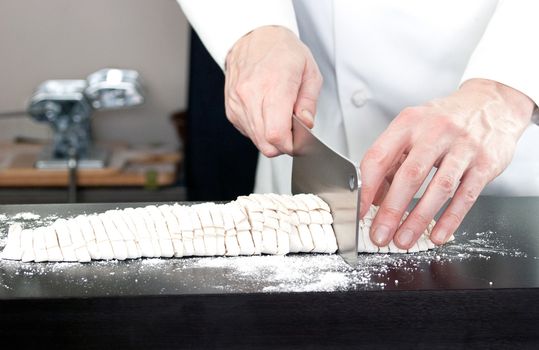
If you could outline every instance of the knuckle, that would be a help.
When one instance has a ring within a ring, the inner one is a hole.
[[[458,227],[460,224],[463,218],[463,216],[453,211],[449,211],[445,213],[445,219],[449,227],[454,228]]]
[[[480,189],[478,187],[472,186],[474,187],[468,187],[463,190],[462,199],[465,206],[467,208],[471,207],[476,201],[478,198],[480,193]]]
[[[456,186],[457,182],[455,178],[449,175],[443,175],[441,176],[435,176],[433,180],[434,185],[438,191],[439,191],[447,195],[449,195],[452,193]]]
[[[410,220],[418,226],[422,228],[423,228],[427,227],[430,223],[432,219],[423,214],[424,213],[413,213],[407,218]]]
[[[401,166],[400,174],[403,180],[413,185],[417,185],[422,183],[425,177],[425,168],[420,164],[416,162],[409,162]]]
[[[401,220],[403,216],[403,212],[397,208],[389,207],[386,206],[381,208],[382,216],[391,220],[392,221],[399,223]]]
[[[273,129],[268,129],[270,130],[266,130],[264,135],[267,142],[273,145],[277,145],[282,143],[284,136],[279,130]]]
[[[457,121],[453,116],[448,115],[444,115],[437,118],[436,121],[438,128],[439,132],[446,134],[452,135],[465,136],[467,132]]]
[[[244,80],[244,81],[239,82],[235,85],[234,90],[235,94],[240,97],[240,99],[244,100],[250,96],[255,90],[255,89],[252,83],[248,80]]]
[[[497,163],[494,158],[494,157],[488,154],[482,154],[477,157],[476,162],[475,170],[479,177],[490,180],[492,178],[500,172],[502,171],[498,169]]]
[[[404,122],[412,122],[416,120],[420,115],[418,108],[414,107],[406,107],[399,113],[396,119],[397,121]]]

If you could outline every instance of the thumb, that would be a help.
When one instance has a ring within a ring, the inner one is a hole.
[[[317,65],[312,56],[306,63],[302,80],[294,107],[294,112],[307,127],[312,128],[314,125],[314,116],[316,113],[316,106],[323,80]]]

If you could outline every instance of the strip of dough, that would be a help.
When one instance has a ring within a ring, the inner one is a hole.
[[[140,248],[141,256],[144,257],[154,257],[156,256],[154,251],[151,234],[149,232],[143,217],[139,215],[135,209],[131,208],[127,208],[123,210],[126,215],[130,217],[134,225],[135,235],[137,241]]]
[[[44,229],[45,230],[44,234],[45,244],[47,252],[48,257],[48,261],[57,262],[64,260],[62,254],[57,237],[56,232],[51,226],[45,226]]]
[[[165,220],[171,238],[174,251],[174,257],[183,257],[184,253],[184,248],[182,240],[182,235],[180,226],[176,217],[172,212],[172,207],[168,205],[162,205],[158,207],[162,214]]]
[[[182,233],[182,239],[184,251],[184,256],[191,256],[195,255],[195,251],[193,243],[194,234],[193,221],[191,218],[196,216],[198,218],[195,213],[191,213],[188,211],[188,207],[180,205],[175,204],[172,208],[172,212],[176,217]]]
[[[56,220],[53,224],[53,228],[55,229],[58,239],[64,261],[71,262],[77,262],[78,260],[74,248],[72,244],[71,235],[69,229],[67,225],[67,220],[62,218]]]
[[[298,253],[302,251],[303,246],[301,240],[299,236],[298,228],[294,225],[292,225],[291,228],[291,232],[289,236],[289,248],[291,253]]]
[[[220,205],[212,205],[208,206],[208,210],[212,224],[213,228],[212,230],[208,229],[207,234],[204,230],[204,241],[206,253],[207,256],[216,256],[220,252],[226,251],[224,246],[224,242],[225,232],[223,220],[222,210]]]
[[[314,245],[311,233],[307,225],[305,224],[301,224],[297,227],[298,229],[299,237],[300,237],[302,244],[302,248],[301,252],[305,252],[308,253],[314,250]]]
[[[29,262],[34,261],[33,235],[33,230],[27,229],[23,229],[21,233],[21,247],[22,251],[21,260],[23,262]]]
[[[205,237],[208,236],[208,242],[213,241],[216,248],[216,241],[215,228],[209,210],[209,206],[208,203],[198,204],[188,208],[188,211],[192,211],[190,215],[197,214],[202,227],[202,230],[195,231],[193,241],[195,255],[200,256],[206,256],[206,246]]]
[[[232,229],[225,231],[225,241],[226,251],[225,255],[228,256],[238,256],[240,253],[240,249],[239,244],[237,238],[237,232],[234,227]]]
[[[277,233],[275,229],[268,227],[264,227],[263,231],[262,232],[262,239],[263,243],[262,248],[262,253],[265,254],[272,254],[274,255],[278,253],[278,248]]]
[[[150,236],[150,239],[152,246],[154,257],[161,257],[161,246],[159,240],[159,236],[154,223],[151,216],[145,208],[141,207],[135,209],[136,213],[143,219],[147,230]]]
[[[317,224],[311,224],[308,226],[311,233],[311,235],[313,242],[314,247],[312,251],[312,252],[319,253],[324,253],[327,251],[327,247],[324,230],[323,229],[321,225]]]
[[[22,226],[18,223],[10,225],[8,232],[7,242],[5,247],[1,255],[2,259],[15,260],[21,260],[22,256],[21,238],[21,234],[23,230]]]
[[[101,259],[101,257],[97,243],[94,231],[89,221],[88,216],[84,215],[78,215],[75,219],[80,228],[82,233],[90,256],[92,260],[97,260]],[[55,238],[56,242],[58,240]]]
[[[174,256],[174,250],[171,237],[168,228],[161,212],[155,205],[151,205],[144,207],[148,212],[152,218],[157,235],[160,247],[161,252],[160,256],[163,257],[169,257],[169,258]]]
[[[324,231],[324,233],[326,237],[326,242],[327,246],[326,253],[335,253],[338,249],[335,233],[332,226],[329,224],[323,224],[322,227]]]
[[[114,259],[114,253],[109,239],[104,226],[99,215],[94,214],[89,216],[89,221],[93,228],[96,239],[96,241],[101,259],[105,260],[109,260]],[[65,255],[64,258],[65,261]]]
[[[90,254],[89,254],[86,242],[81,231],[80,227],[75,219],[70,219],[66,222],[70,233],[72,244],[72,248],[74,249],[76,257],[79,262],[90,262],[91,260]]]
[[[48,260],[48,255],[45,242],[45,227],[37,227],[33,232],[33,238],[34,260],[36,262],[44,262]]]
[[[117,226],[119,225],[125,228],[125,235],[123,229],[122,232],[123,237],[127,245],[129,254],[138,258],[142,257],[142,250],[138,236],[136,232],[136,227],[130,216],[123,210],[115,210]]]
[[[114,224],[109,214],[105,213],[101,213],[99,216],[112,247],[115,259],[119,260],[123,260],[127,259],[128,255],[127,248],[125,243],[121,234],[117,228]]]
[[[136,241],[134,233],[125,222],[120,214],[120,210],[110,210],[105,213],[107,213],[119,232],[125,244],[127,252],[127,259],[135,259],[141,257],[141,251]]]

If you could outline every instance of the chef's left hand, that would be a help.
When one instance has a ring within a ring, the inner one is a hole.
[[[530,98],[518,91],[507,86],[490,80],[473,79],[467,81],[454,93],[447,97],[434,100],[422,106],[406,108],[393,121],[366,153],[360,165],[362,180],[360,218],[364,216],[376,197],[383,198],[378,213],[373,221],[370,234],[373,242],[380,246],[385,246],[393,239],[398,248],[407,249],[414,244],[446,202],[451,199],[432,231],[431,241],[437,245],[445,243],[455,231],[486,185],[502,172],[510,163],[518,140],[530,122],[534,106]],[[399,227],[400,219],[434,166],[437,170],[422,196],[406,220]]]

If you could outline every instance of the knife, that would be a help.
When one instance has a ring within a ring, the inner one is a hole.
[[[358,253],[357,249],[358,241],[360,190],[361,183],[359,169],[348,159],[339,154],[325,144],[317,137],[294,115],[292,120],[293,148],[292,194],[309,193],[315,194],[328,203],[334,220],[333,227],[335,232],[338,248],[338,254],[353,268],[357,263]]]

